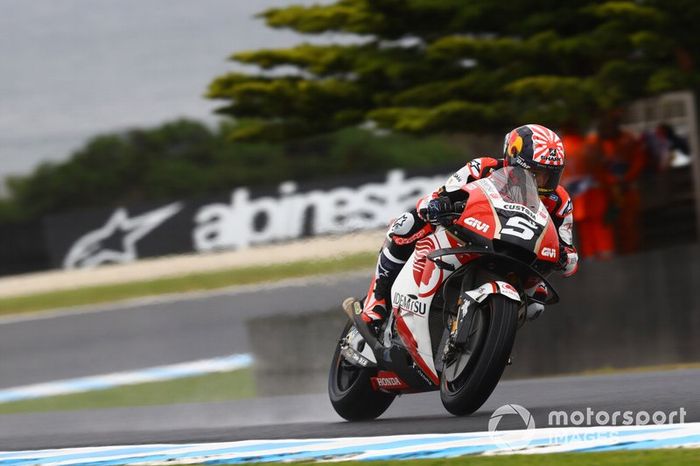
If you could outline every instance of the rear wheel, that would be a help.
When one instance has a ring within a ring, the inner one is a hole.
[[[376,375],[376,368],[362,368],[349,363],[341,354],[340,344],[338,344],[334,354],[329,376],[328,390],[331,403],[338,414],[348,421],[358,421],[374,419],[381,415],[393,402],[395,395],[373,390],[371,385],[370,378]],[[340,340],[342,341],[352,327],[352,323],[348,322],[343,331]]]
[[[473,413],[487,400],[496,386],[504,370],[511,352],[517,328],[518,304],[502,295],[495,294],[490,296],[484,304],[475,310],[469,331],[469,337],[464,347],[455,350],[454,354],[446,362],[441,375],[440,393],[443,405],[453,415],[465,415]]]

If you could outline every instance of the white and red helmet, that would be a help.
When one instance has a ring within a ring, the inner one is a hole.
[[[528,124],[514,129],[505,136],[504,145],[504,158],[506,166],[511,165],[521,166],[536,173],[537,177],[538,191],[542,194],[552,193],[558,185],[565,166],[565,156],[563,143],[557,134],[551,130],[543,126],[535,124]]]

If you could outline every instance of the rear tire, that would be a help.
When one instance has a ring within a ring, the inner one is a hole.
[[[450,382],[446,375],[447,371],[443,370],[441,377],[440,392],[443,405],[450,413],[460,416],[473,413],[487,400],[498,383],[506,365],[512,349],[517,329],[517,322],[518,304],[502,295],[495,294],[490,296],[485,304],[480,307],[478,312],[482,313],[481,324],[487,326],[484,333],[483,340],[471,355],[477,360],[471,360],[462,373]]]
[[[338,414],[348,421],[359,421],[375,419],[387,410],[393,401],[396,395],[373,390],[369,379],[377,374],[377,368],[361,368],[346,361],[341,355],[341,349],[338,343],[333,357],[329,377],[328,390],[331,403]],[[352,322],[348,322],[341,335],[340,340],[344,338],[352,326]]]

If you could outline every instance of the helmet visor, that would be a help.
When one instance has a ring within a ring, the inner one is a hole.
[[[544,188],[548,186],[548,182],[550,177],[550,173],[548,171],[539,169],[532,170],[533,176],[538,188]]]
[[[559,184],[561,173],[561,169],[557,168],[539,166],[530,168],[531,173],[540,193],[549,193],[554,191]]]

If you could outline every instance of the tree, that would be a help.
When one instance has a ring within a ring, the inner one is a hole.
[[[196,121],[176,120],[154,128],[137,129],[95,136],[66,161],[43,163],[28,176],[9,178],[8,183],[10,198],[0,205],[0,220],[30,219],[57,212],[80,208],[113,206],[136,202],[181,198],[223,191],[240,182],[261,183],[261,170],[274,166],[276,156],[281,155],[281,148],[262,144],[232,144],[217,130],[213,130]],[[254,166],[246,167],[244,162],[253,158],[258,161]]]
[[[465,160],[467,147],[436,137],[418,139],[403,135],[378,136],[358,129],[350,129],[284,144],[231,142],[227,137],[229,126],[213,129],[195,121],[177,120],[160,126],[99,135],[90,140],[67,160],[59,163],[44,163],[29,175],[8,179],[9,199],[0,199],[0,223],[30,220],[71,209],[112,206],[149,201],[162,201],[223,194],[238,186],[271,187],[285,180],[300,181],[381,171],[396,167],[415,168],[452,165]]]
[[[572,123],[587,123],[600,113],[640,97],[698,85],[697,64],[700,54],[700,33],[696,32],[700,13],[700,3],[689,0],[630,0],[608,1],[580,0],[339,0],[333,4],[269,9],[261,14],[270,27],[290,29],[311,36],[329,33],[353,34],[358,41],[342,44],[303,43],[287,49],[268,49],[234,54],[231,58],[238,63],[260,67],[258,73],[230,73],[216,78],[209,86],[208,96],[226,103],[219,111],[243,123],[233,127],[231,137],[236,140],[275,140],[292,139],[365,124],[398,131],[421,134],[446,131],[471,132],[502,130],[514,125],[534,121],[553,126]],[[291,65],[296,72],[283,73]]]

